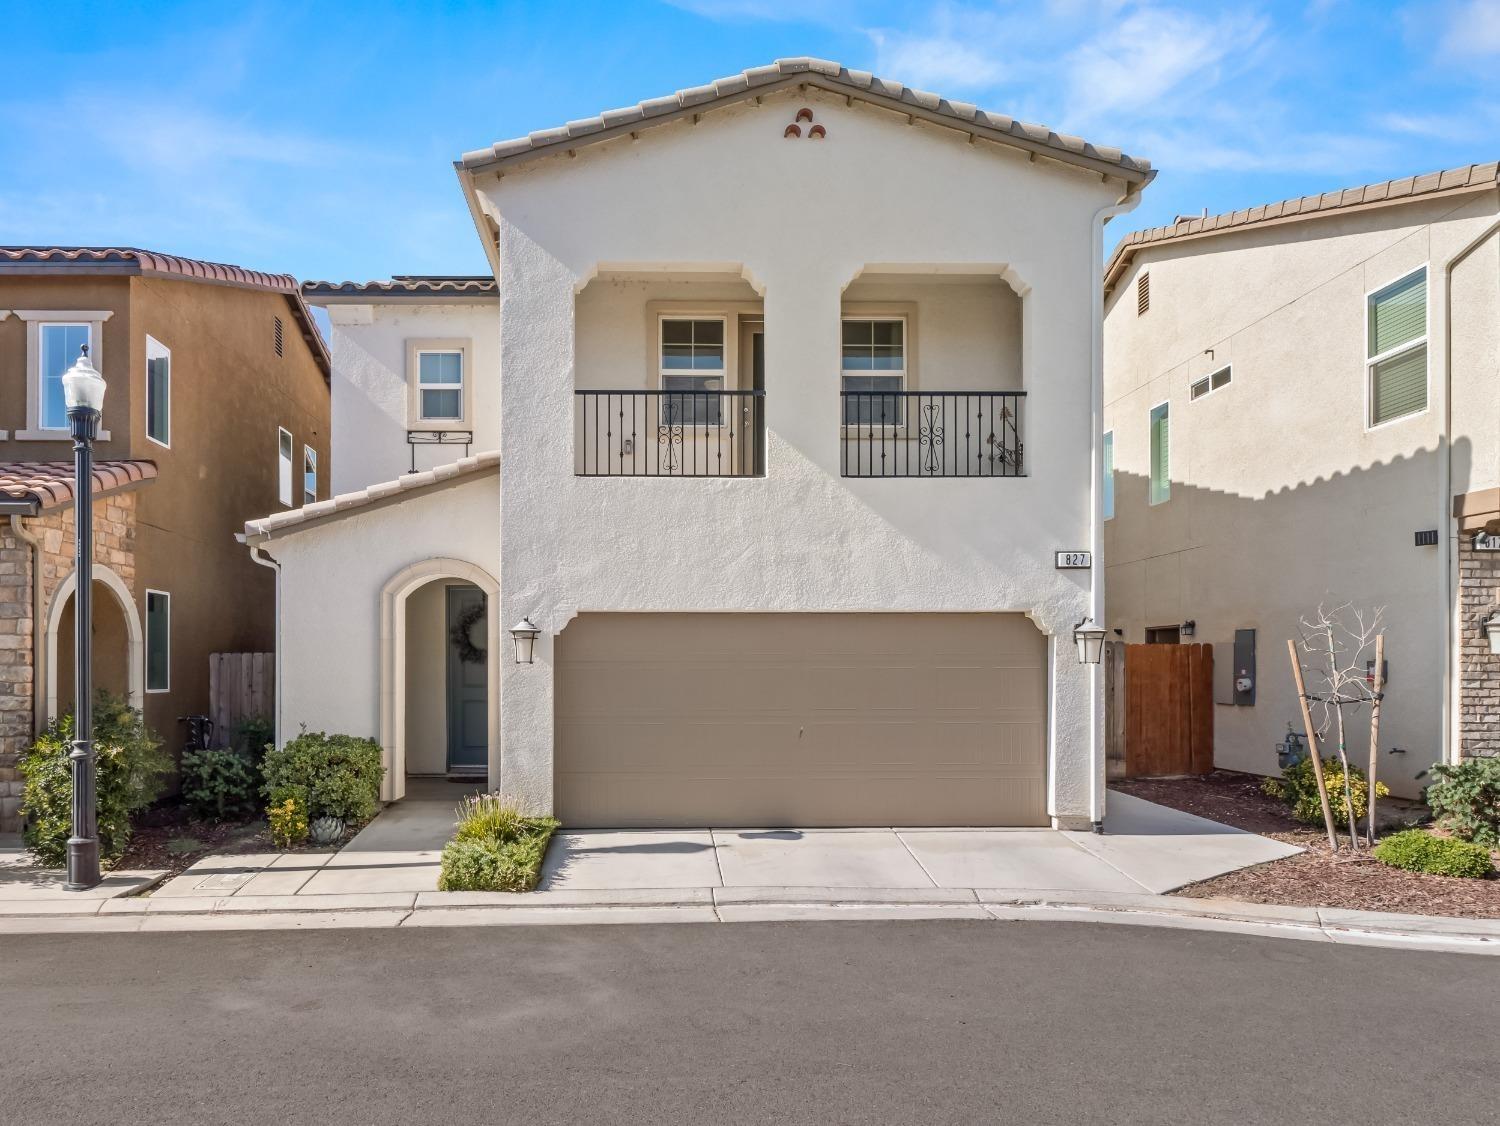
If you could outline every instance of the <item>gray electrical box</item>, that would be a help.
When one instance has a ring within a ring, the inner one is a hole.
[[[1256,699],[1256,629],[1237,629],[1235,633],[1233,668],[1233,703],[1238,706],[1254,706]]]

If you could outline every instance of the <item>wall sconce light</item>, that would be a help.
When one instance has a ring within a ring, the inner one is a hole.
[[[1487,636],[1491,655],[1500,655],[1500,610],[1496,610],[1484,623],[1484,629]]]
[[[1080,664],[1100,664],[1106,634],[1106,630],[1090,618],[1085,618],[1073,630]]]
[[[524,617],[510,629],[515,646],[515,660],[517,664],[533,664],[535,643],[541,631],[528,617]]]
[[[1193,637],[1196,633],[1196,620],[1187,620],[1180,625],[1180,636],[1185,637]]]

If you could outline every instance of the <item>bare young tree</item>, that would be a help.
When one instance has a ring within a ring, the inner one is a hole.
[[[1370,705],[1372,709],[1369,756],[1366,843],[1374,843],[1379,702],[1383,693],[1384,607],[1368,612],[1347,603],[1330,609],[1320,604],[1315,615],[1301,619],[1301,650],[1307,655],[1310,675],[1304,694],[1304,714],[1310,724],[1316,720],[1316,736],[1324,742],[1333,741],[1344,775],[1343,803],[1351,850],[1359,851],[1360,837],[1354,805],[1345,711]],[[1316,774],[1327,817],[1326,785],[1320,769]],[[1371,675],[1366,654],[1374,652],[1374,671]],[[1311,729],[1309,734],[1314,756],[1318,753]]]

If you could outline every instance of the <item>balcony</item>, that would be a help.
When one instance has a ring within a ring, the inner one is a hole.
[[[843,422],[842,476],[864,478],[931,477],[1024,477],[1022,429],[1025,392],[1011,391],[904,392],[844,391],[842,395]]]
[[[764,390],[703,391],[619,390],[576,390],[575,395],[575,474],[579,476],[622,477],[755,477],[764,475],[765,443]]]

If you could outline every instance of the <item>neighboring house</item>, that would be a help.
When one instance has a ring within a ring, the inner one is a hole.
[[[708,85],[464,155],[458,177],[497,279],[489,326],[451,301],[468,283],[431,279],[313,289],[334,305],[336,386],[355,392],[350,410],[335,396],[336,450],[361,445],[366,477],[408,467],[423,395],[446,427],[474,431],[478,454],[247,524],[246,541],[279,566],[282,642],[281,723],[377,734],[387,754],[386,799],[401,798],[409,773],[487,773],[491,785],[572,825],[1087,825],[1103,818],[1097,667],[1079,664],[1072,630],[1091,612],[1091,571],[1055,567],[1055,552],[1092,548],[1103,222],[1133,205],[1153,173],[1144,161],[823,61],[785,60]],[[541,629],[533,663],[522,663],[507,629],[524,617]]]
[[[0,655],[0,832],[18,828],[16,757],[48,718],[72,710],[73,454],[59,379],[86,343],[108,386],[96,451],[95,679],[97,686],[128,696],[172,749],[182,744],[179,716],[207,713],[210,652],[271,650],[274,638],[273,577],[250,560],[232,538],[248,515],[326,495],[329,451],[328,355],[292,278],[135,249],[0,247]]]
[[[1382,723],[1382,776],[1399,794],[1416,795],[1431,764],[1467,754],[1500,754],[1500,658],[1490,654],[1482,626],[1500,595],[1500,553],[1474,535],[1500,526],[1500,252],[1497,248],[1497,166],[1494,162],[1299,199],[1131,234],[1107,265],[1105,339],[1108,621],[1129,642],[1178,639],[1181,624],[1195,622],[1194,640],[1216,646],[1216,762],[1223,767],[1268,774],[1277,772],[1276,744],[1302,725],[1286,649],[1302,618],[1324,604],[1386,609],[1388,681]]]

